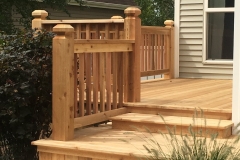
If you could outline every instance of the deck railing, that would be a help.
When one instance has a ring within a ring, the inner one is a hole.
[[[125,20],[119,17],[114,17],[104,20],[45,20],[47,13],[43,11],[37,11],[33,12],[34,18],[32,28],[44,28],[57,34],[53,39],[53,129],[52,137],[56,140],[69,140],[73,138],[73,134],[74,128],[80,127],[99,122],[108,119],[108,115],[112,115],[117,114],[115,109],[123,107],[123,101],[128,102],[135,102],[140,101],[140,57],[136,55],[140,50],[141,22],[139,17],[141,11],[138,8],[130,7],[125,10],[126,17]],[[119,112],[123,112],[121,109]]]
[[[168,19],[165,23],[166,27],[148,26],[142,26],[141,29],[141,47],[140,51],[141,63],[140,61],[141,67],[141,77],[149,76],[162,75],[163,75],[164,80],[165,79],[173,78],[173,73],[174,49],[174,44],[173,42],[174,38],[173,25],[173,21],[169,20]]]
[[[170,23],[171,28],[141,27],[141,21],[138,16],[142,13],[138,8],[130,7],[125,10],[126,18],[115,16],[110,19],[94,20],[46,20],[47,12],[39,10],[33,12],[32,28],[44,28],[57,34],[53,39],[53,135],[53,139],[58,140],[69,140],[73,138],[73,134],[74,128],[82,127],[107,120],[111,116],[123,113],[126,109],[117,109],[123,107],[123,102],[140,102],[140,77],[142,76],[165,73],[170,78],[171,69],[170,65],[172,28],[172,23]],[[141,43],[141,35],[143,39]]]

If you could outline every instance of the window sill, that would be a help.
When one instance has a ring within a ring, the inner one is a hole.
[[[216,60],[206,60],[201,63],[206,64],[216,64],[229,65],[233,65],[233,60],[222,60],[218,59]]]

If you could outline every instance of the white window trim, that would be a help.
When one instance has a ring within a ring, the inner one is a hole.
[[[207,13],[220,12],[234,12],[235,14],[235,7],[233,8],[208,8],[208,1],[204,1],[204,19],[203,36],[203,54],[202,63],[205,64],[218,64],[233,65],[233,60],[222,59],[216,60],[207,60],[207,46],[206,42],[207,36]]]
[[[175,8],[174,13],[175,11],[174,16],[174,44],[175,49],[174,52],[174,78],[178,78],[179,76],[179,37],[180,15],[180,0],[175,0],[174,6]]]
[[[235,126],[239,123],[240,123],[240,84],[240,73],[239,75],[240,69],[240,48],[239,41],[240,43],[240,38],[239,33],[240,35],[240,30],[238,29],[236,29],[234,33],[234,55],[233,74],[233,78],[232,97],[232,120]],[[240,20],[239,22],[240,16],[240,2],[239,0],[235,0],[235,7],[236,9],[234,19],[235,19],[234,24],[235,25],[234,28],[239,28],[240,26]],[[240,127],[238,127],[237,130],[233,130],[234,135],[235,134],[239,131],[240,131]]]

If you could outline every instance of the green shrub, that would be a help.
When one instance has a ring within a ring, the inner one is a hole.
[[[51,122],[51,111],[52,99],[51,95],[52,89],[52,43],[53,33],[45,31],[39,31],[32,30],[28,31],[19,31],[13,35],[1,35],[0,54],[0,119],[1,123],[0,134],[0,159],[7,160],[31,160],[38,159],[37,151],[35,146],[31,146],[31,141],[50,136],[51,132],[50,124]]]

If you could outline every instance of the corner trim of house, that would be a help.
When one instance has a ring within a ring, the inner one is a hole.
[[[98,2],[92,1],[83,1],[85,2],[85,6],[100,8],[110,9],[123,10],[130,6],[130,5],[117,4],[111,3]],[[71,1],[67,4],[72,5],[79,5],[78,3],[73,0],[69,0]]]
[[[233,76],[232,95],[232,120],[235,126],[239,123],[240,123],[240,84],[240,45],[239,46],[240,38],[240,30],[237,28],[240,28],[240,20],[239,22],[240,16],[240,1],[238,0],[239,1],[235,1],[235,9],[234,26],[235,30],[234,31],[234,49],[233,72]],[[238,132],[240,129],[240,128],[237,128]],[[232,132],[236,134],[237,131]]]
[[[180,19],[180,0],[175,0],[174,9],[175,7],[174,14],[174,30],[175,34],[174,37],[175,35],[174,45],[175,49],[174,54],[175,52],[174,57],[174,77],[177,78],[179,77],[179,35]]]

